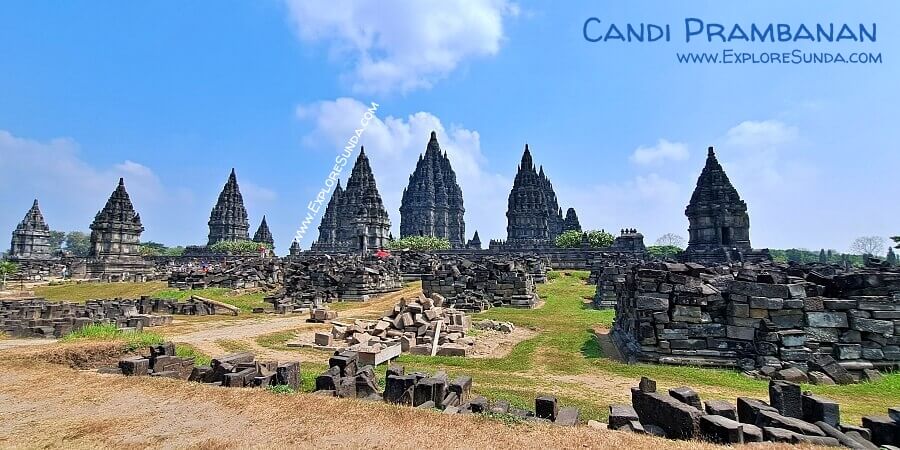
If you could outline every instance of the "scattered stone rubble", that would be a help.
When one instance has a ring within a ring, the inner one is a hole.
[[[285,272],[283,289],[265,300],[272,303],[278,313],[289,313],[297,309],[309,309],[318,306],[317,302],[329,302],[341,300],[358,301],[366,301],[371,296],[396,291],[402,287],[398,257],[383,258],[348,255],[333,256],[323,255],[298,258],[290,258],[285,261]]]
[[[651,434],[676,439],[697,439],[722,444],[740,444],[765,441],[826,446],[841,446],[857,449],[877,449],[877,446],[900,445],[900,408],[890,408],[888,417],[862,417],[862,427],[841,423],[839,403],[800,390],[800,386],[791,382],[771,380],[769,386],[769,402],[738,396],[736,404],[720,400],[708,400],[704,403],[693,389],[686,387],[672,388],[667,393],[657,392],[656,382],[647,378],[642,378],[639,386],[631,389],[632,405],[609,405],[609,428]]]
[[[443,261],[431,273],[422,275],[422,288],[425,295],[438,294],[447,299],[451,305],[458,309],[469,311],[482,311],[493,306],[509,306],[523,308],[535,308],[539,300],[534,285],[534,280],[527,265],[521,259],[485,257],[479,263],[463,258],[455,258]]]
[[[330,348],[342,348],[371,356],[380,363],[398,355],[403,352],[420,355],[468,356],[471,352],[476,340],[465,336],[471,325],[471,318],[463,312],[450,307],[445,307],[446,299],[434,293],[429,299],[422,295],[414,299],[401,299],[395,307],[378,320],[357,320],[352,324],[333,321],[331,333],[315,333],[315,346]]]
[[[176,356],[175,345],[169,341],[163,344],[151,347],[149,356],[135,356],[121,359],[117,367],[103,368],[98,371],[102,373],[119,374],[130,376],[151,376],[172,378],[226,387],[254,387],[287,386],[296,392],[300,387],[300,362],[279,363],[275,361],[261,361],[256,359],[253,353],[247,352],[236,353],[212,359],[209,366],[195,366],[193,358],[180,357]]]
[[[282,261],[278,258],[259,258],[255,259],[237,259],[220,264],[211,265],[204,267],[193,266],[182,270],[175,270],[170,273],[168,280],[168,287],[183,289],[225,288],[230,289],[260,288],[270,290],[278,289],[282,286],[283,278]]]
[[[648,263],[610,270],[609,279],[601,278],[599,290],[609,298],[613,292],[617,300],[613,339],[622,354],[632,360],[662,363],[738,367],[758,375],[798,382],[841,384],[878,378],[878,371],[900,368],[900,271],[874,267],[845,273],[825,266],[813,268],[798,266],[755,265],[711,267],[690,263]]]
[[[380,393],[373,366],[362,364],[358,355],[352,351],[336,352],[329,360],[329,369],[316,378],[316,392],[324,395],[380,401],[426,409],[440,409],[446,414],[467,414],[480,413],[509,414],[528,421],[551,423],[567,426],[575,426],[579,421],[579,410],[573,407],[560,407],[556,398],[551,396],[538,397],[535,401],[535,412],[511,406],[508,401],[500,400],[490,402],[483,396],[472,397],[473,378],[469,376],[460,376],[452,379],[443,371],[432,374],[417,372],[407,374],[403,366],[392,364],[387,368],[384,391]]]
[[[84,303],[64,302],[49,302],[40,298],[4,301],[0,302],[0,330],[13,337],[59,337],[92,324],[115,324],[118,328],[139,330],[145,327],[159,326],[172,323],[172,315],[210,315],[232,311],[223,307],[195,297],[183,302],[169,299],[150,298],[145,296],[138,299],[121,299],[89,300]]]

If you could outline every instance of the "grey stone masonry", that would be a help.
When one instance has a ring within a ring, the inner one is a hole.
[[[266,217],[264,215],[260,224],[253,237],[253,242],[269,244],[267,245],[274,249],[274,240],[271,232],[267,224]]]
[[[900,308],[900,270],[879,267],[848,271],[828,266],[737,265],[708,267],[693,263],[644,263],[631,265],[606,267],[598,278],[598,295],[605,304],[615,301],[616,315],[612,336],[621,353],[629,359],[659,363],[733,367],[761,376],[798,383],[808,382],[846,384],[863,377],[878,376],[870,370],[891,370],[900,367],[900,319],[894,315]],[[796,415],[798,410],[792,409],[783,415]]]
[[[221,192],[215,205],[210,214],[209,224],[208,246],[221,241],[242,240],[249,240],[249,225],[247,213],[237,180],[235,170],[232,169],[228,179]]]
[[[447,239],[453,248],[461,248],[466,246],[463,198],[462,193],[446,152],[442,152],[435,132],[432,131],[425,153],[420,156],[415,169],[409,178],[409,183],[403,192],[400,210],[401,218],[400,237],[415,236],[430,236]]]
[[[38,200],[35,199],[32,206],[18,225],[12,234],[11,246],[9,252],[9,258],[14,261],[23,260],[40,260],[51,258],[49,241],[50,235],[50,228],[46,223],[39,207]]]

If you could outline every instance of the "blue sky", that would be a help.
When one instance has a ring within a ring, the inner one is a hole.
[[[458,173],[465,197],[468,235],[478,229],[483,240],[505,237],[505,201],[525,142],[554,182],[562,207],[575,206],[585,228],[638,228],[650,244],[663,233],[688,234],[684,210],[709,145],[713,146],[749,207],[753,246],[846,249],[855,236],[900,234],[897,181],[900,99],[898,75],[900,7],[894,1],[761,1],[748,5],[715,1],[565,2],[499,1],[269,1],[251,2],[5,2],[2,7],[4,24],[0,29],[0,234],[11,232],[36,196],[52,229],[85,230],[122,175],[146,227],[143,238],[172,245],[204,243],[209,212],[231,168],[235,166],[251,219],[251,233],[265,213],[281,253],[285,252],[305,211],[369,102],[378,102],[378,118],[362,137],[397,235],[399,198],[431,129],[436,129]],[[684,43],[682,28],[686,16],[721,23],[877,23],[876,43]],[[881,65],[724,65],[676,63],[675,52],[721,51],[726,48],[747,51],[881,52]],[[587,43],[581,36],[583,22],[593,15],[606,22],[672,24],[672,43]],[[317,235],[313,231],[302,242],[305,248]]]

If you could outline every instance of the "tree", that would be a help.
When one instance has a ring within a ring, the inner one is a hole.
[[[672,233],[666,233],[658,238],[655,242],[654,246],[671,246],[676,247],[680,249],[684,248],[685,239],[679,235]]]
[[[87,257],[90,252],[90,236],[86,233],[75,231],[66,233],[65,244],[65,250],[72,253],[73,256],[82,257]]]
[[[554,244],[560,248],[578,248],[582,246],[582,240],[586,238],[589,246],[592,248],[603,248],[611,246],[615,238],[611,234],[603,230],[590,230],[582,233],[575,230],[569,230],[556,237]]]
[[[894,236],[890,238],[894,241],[895,245],[896,244],[895,248],[900,249],[900,236]]]
[[[819,260],[818,262],[822,264],[826,264],[828,260],[827,259],[826,253],[824,249],[821,249],[819,253]]]
[[[429,236],[407,236],[396,240],[389,240],[387,247],[393,250],[406,250],[404,249],[419,251],[447,250],[452,247],[448,239]]]
[[[259,253],[260,249],[263,248],[271,249],[271,245],[264,243],[260,243],[248,240],[226,240],[215,243],[207,248],[215,253],[230,254],[234,255],[241,254],[254,254]]]
[[[18,268],[18,265],[10,261],[0,261],[0,289],[5,289],[6,281],[8,276],[16,272]]]
[[[51,253],[55,253],[59,251],[65,241],[66,233],[62,231],[51,230],[49,239],[50,251]]]
[[[151,241],[140,243],[139,251],[142,256],[157,256],[165,254],[167,247],[163,244]]]
[[[648,253],[652,256],[660,259],[673,258],[683,251],[680,247],[675,246],[671,245],[654,245],[647,248]]]
[[[872,256],[881,254],[885,246],[885,238],[878,236],[864,236],[856,238],[850,245],[850,252],[855,254]]]

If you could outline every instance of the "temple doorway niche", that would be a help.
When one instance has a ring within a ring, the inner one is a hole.
[[[732,243],[732,229],[729,227],[721,227],[722,245],[731,245]]]

